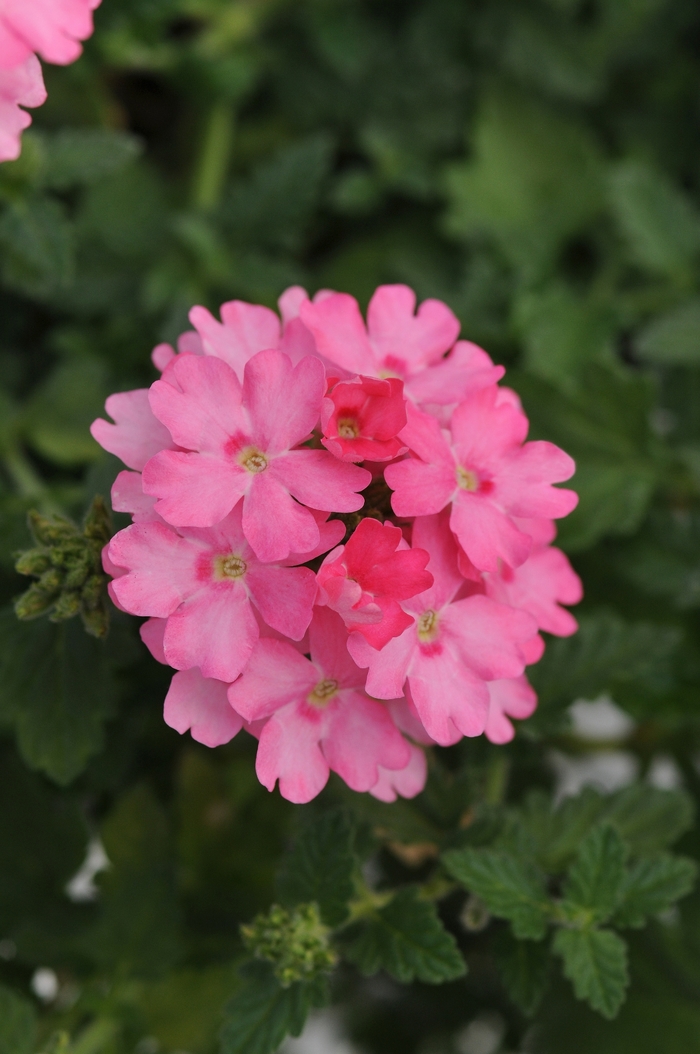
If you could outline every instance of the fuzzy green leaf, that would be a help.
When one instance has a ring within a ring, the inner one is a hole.
[[[402,983],[409,983],[416,979],[431,984],[438,984],[458,978],[467,970],[454,938],[444,927],[432,902],[420,899],[415,888],[400,889],[389,903],[379,909],[366,921],[359,924],[350,931],[350,942],[345,949],[345,955],[366,975],[372,975],[383,969]]]
[[[275,976],[271,964],[264,962],[249,962],[241,970],[244,982],[225,1008],[225,1022],[221,1035],[221,1054],[273,1054],[287,1035],[297,1036],[301,1033],[310,1009],[324,1005],[328,1000],[327,984],[324,978],[295,983],[284,989]]]
[[[279,884],[280,897],[288,905],[315,902],[319,905],[323,921],[330,926],[340,925],[347,916],[347,905],[353,894],[353,872],[355,864],[353,852],[354,829],[347,813],[344,809],[332,809],[318,816],[303,828],[286,862]]]
[[[539,940],[544,938],[551,912],[551,906],[542,877],[534,868],[511,854],[492,850],[468,848],[446,852],[443,856],[443,861],[449,872],[470,891],[481,897],[492,914],[510,920],[517,938]]]
[[[592,1008],[608,1019],[615,1017],[624,999],[628,983],[627,950],[625,942],[611,930],[587,929],[583,930],[561,929],[556,932],[553,943],[553,950],[563,958],[563,972],[572,983],[577,997],[588,1002]]]
[[[698,867],[695,862],[683,857],[662,854],[654,858],[639,860],[629,871],[622,886],[621,900],[613,920],[617,926],[642,927],[648,917],[664,911],[691,891],[696,880]]]
[[[498,935],[494,943],[494,950],[496,961],[501,977],[511,999],[526,1015],[530,1016],[535,1013],[548,986],[551,957],[550,949],[544,943],[518,939],[514,937],[510,929],[504,928]]]
[[[625,875],[626,847],[616,830],[608,824],[600,824],[593,829],[581,844],[576,858],[569,869],[564,889],[564,910],[578,916],[583,913],[589,922],[603,922],[610,918],[621,899]]]
[[[0,1054],[33,1054],[35,1047],[35,1039],[37,1027],[37,1019],[35,1011],[31,1003],[4,986],[0,985]]]

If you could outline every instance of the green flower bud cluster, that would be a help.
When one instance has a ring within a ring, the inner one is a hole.
[[[330,945],[330,930],[322,923],[316,903],[301,904],[290,911],[278,905],[273,905],[267,914],[258,915],[250,924],[240,927],[245,946],[257,957],[267,960],[273,964],[275,974],[284,988],[296,981],[307,980],[322,973],[329,972],[336,964],[338,957]]]
[[[87,632],[101,639],[107,635],[109,616],[106,588],[107,578],[101,565],[101,550],[111,537],[111,518],[103,498],[96,496],[81,529],[68,519],[59,515],[43,516],[33,510],[28,515],[29,527],[38,546],[18,554],[15,566],[19,573],[36,577],[37,581],[15,601],[15,611],[19,619],[26,620],[48,614],[50,621],[59,622],[80,614]]]

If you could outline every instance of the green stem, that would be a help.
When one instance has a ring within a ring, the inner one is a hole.
[[[107,1048],[111,1048],[111,1043],[117,1034],[117,1026],[115,1022],[109,1019],[102,1019],[94,1022],[83,1031],[70,1048],[70,1054],[99,1054]]]
[[[201,151],[195,173],[192,191],[192,206],[201,211],[210,211],[218,205],[222,195],[232,150],[235,113],[233,105],[227,101],[219,101],[212,108],[207,119]]]
[[[485,801],[492,806],[497,806],[503,803],[507,787],[508,777],[508,759],[502,751],[498,750],[493,755],[486,774]]]
[[[47,492],[46,486],[24,453],[18,445],[13,444],[5,449],[3,456],[3,463],[19,494],[24,497],[39,499],[46,498]]]

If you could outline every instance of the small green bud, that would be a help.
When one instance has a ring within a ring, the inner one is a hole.
[[[314,903],[299,905],[290,911],[278,905],[273,905],[268,913],[259,915],[250,924],[240,927],[245,945],[256,957],[266,959],[273,964],[275,974],[284,988],[297,981],[308,979],[321,973],[329,972],[336,964],[338,957],[330,945],[330,931],[321,921],[318,906]]]
[[[56,601],[49,617],[51,622],[57,622],[64,621],[73,617],[79,613],[81,608],[81,597],[79,591],[71,591],[63,590]]]
[[[15,564],[15,568],[19,574],[38,576],[42,574],[52,566],[50,554],[48,550],[38,548],[25,551],[19,554]]]
[[[15,601],[15,614],[21,620],[29,620],[40,616],[49,611],[54,603],[56,595],[44,591],[38,583],[34,583],[30,588]]]

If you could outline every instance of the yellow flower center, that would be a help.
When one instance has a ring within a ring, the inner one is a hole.
[[[215,576],[220,580],[225,578],[236,579],[242,577],[247,572],[247,563],[240,557],[233,554],[226,555],[217,557],[215,561]]]
[[[433,609],[428,609],[420,615],[417,621],[417,633],[419,640],[423,643],[428,643],[436,638],[438,630],[438,615]]]
[[[255,448],[248,448],[240,453],[238,460],[240,464],[250,473],[259,473],[264,471],[268,466],[268,459],[262,452]]]
[[[355,439],[360,433],[359,427],[355,418],[343,418],[338,421],[338,435],[344,439]]]
[[[476,492],[479,487],[479,480],[475,472],[457,465],[456,472],[457,483],[461,488],[471,492]]]
[[[324,679],[319,682],[308,696],[308,701],[311,705],[322,707],[327,704],[336,693],[338,689],[338,682],[333,679]]]

